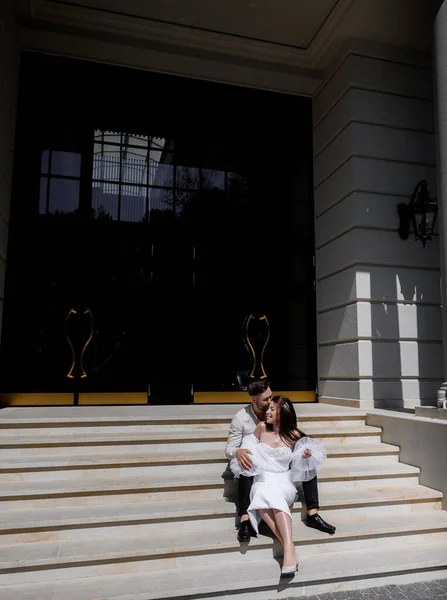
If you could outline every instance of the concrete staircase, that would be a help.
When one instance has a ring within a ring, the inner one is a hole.
[[[239,407],[234,405],[170,407],[116,407],[10,408],[0,411],[0,600],[157,600],[165,598],[255,600],[281,598],[379,585],[385,583],[439,578],[447,575],[447,511],[441,511],[441,493],[420,485],[418,469],[399,462],[399,449],[381,442],[381,430],[365,425],[365,412],[329,405],[296,405],[302,430],[324,441],[329,455],[319,477],[321,515],[338,527],[334,537],[307,528],[302,521],[305,513],[298,501],[294,509],[294,536],[300,556],[300,570],[291,581],[280,578],[281,552],[278,544],[266,532],[244,548],[236,541],[234,504],[223,496],[235,492],[223,452],[230,419]]]

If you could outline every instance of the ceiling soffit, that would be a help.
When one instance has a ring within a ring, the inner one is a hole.
[[[125,3],[121,0],[49,0],[47,2],[64,6],[74,6],[124,17],[135,17],[150,23],[156,23],[167,26],[174,26],[197,33],[220,34],[244,41],[273,44],[294,49],[307,49],[338,3],[338,0],[321,0],[311,3],[307,0],[227,0],[223,2],[219,0],[156,0],[127,0]]]
[[[313,26],[306,33],[302,28],[296,37],[292,38],[293,30],[289,27],[284,38],[289,42],[308,44],[305,48],[279,42],[279,27],[273,28],[269,38],[277,41],[256,39],[250,35],[257,31],[247,20],[239,26],[240,36],[221,31],[198,28],[189,24],[171,22],[160,19],[149,18],[146,14],[144,5],[148,5],[147,0],[133,0],[125,3],[112,0],[103,1],[97,0],[81,0],[82,4],[64,0],[40,0],[40,5],[33,15],[42,27],[46,23],[63,25],[90,31],[95,31],[148,42],[164,44],[208,52],[239,57],[245,60],[249,59],[269,62],[308,69],[317,69],[321,58],[331,43],[335,31],[339,31],[349,12],[359,0],[332,0],[324,3],[329,13],[324,16],[321,12],[307,21]],[[138,5],[140,14],[136,15],[103,9],[105,5],[117,8],[118,4],[127,6]],[[301,7],[309,6],[309,1],[305,0]],[[32,28],[33,22],[21,23]],[[196,17],[194,22],[205,24]],[[173,0],[166,0],[167,4],[174,4]],[[267,0],[250,0],[260,3]],[[201,0],[193,0],[198,5]],[[163,13],[159,11],[157,15],[161,17]],[[165,16],[173,14],[168,11]],[[193,22],[192,15],[188,21]],[[281,0],[288,4],[289,0]],[[298,0],[290,0],[297,4]]]

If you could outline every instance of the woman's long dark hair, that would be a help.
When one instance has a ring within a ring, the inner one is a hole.
[[[278,395],[271,398],[271,402],[275,404],[279,412],[278,427],[278,433],[283,442],[289,445],[294,444],[301,437],[305,437],[304,432],[300,431],[297,426],[297,416],[293,405],[289,398]],[[267,430],[273,430],[273,426],[266,423]]]

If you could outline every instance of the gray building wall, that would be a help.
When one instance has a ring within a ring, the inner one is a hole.
[[[348,53],[330,74],[314,99],[314,163],[319,382],[319,396],[330,401],[355,399],[360,406],[397,408],[434,403],[443,371],[443,355],[440,298],[440,263],[438,238],[428,243],[426,249],[412,237],[403,242],[396,232],[398,225],[397,204],[408,202],[414,187],[420,179],[427,179],[432,195],[436,196],[435,143],[433,129],[433,92],[432,73],[428,66],[381,59]]]
[[[6,264],[6,257],[12,176],[14,141],[19,73],[19,51],[17,39],[17,34],[11,0],[3,0],[0,4],[0,332],[3,312],[3,299]]]

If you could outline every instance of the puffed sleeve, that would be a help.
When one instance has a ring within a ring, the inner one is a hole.
[[[244,476],[251,477],[255,475],[257,471],[255,467],[257,448],[259,441],[253,434],[251,434],[244,437],[242,441],[241,448],[250,450],[251,452],[252,463],[253,463],[252,469],[248,470],[242,469],[236,457],[230,461],[230,468],[237,479],[242,475]]]
[[[327,456],[325,447],[320,441],[307,437],[301,437],[296,443],[292,454],[291,469],[291,478],[293,482],[304,482],[309,481],[317,475],[323,462]],[[310,449],[311,456],[307,458],[302,457],[306,449]]]

